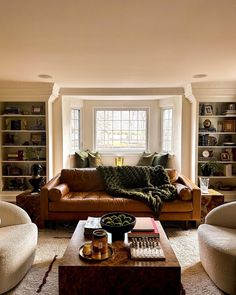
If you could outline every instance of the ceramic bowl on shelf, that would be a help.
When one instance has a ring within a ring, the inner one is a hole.
[[[125,212],[113,212],[105,214],[101,217],[101,221],[100,222],[103,229],[112,234],[112,242],[119,240],[123,241],[125,233],[131,231],[134,227],[136,222],[136,218],[132,215]]]

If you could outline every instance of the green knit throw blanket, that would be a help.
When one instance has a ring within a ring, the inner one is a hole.
[[[154,167],[148,166],[120,166],[116,167],[110,166],[102,166],[96,167],[103,177],[105,182],[105,188],[106,192],[113,196],[117,197],[121,197],[137,199],[147,203],[153,211],[156,217],[158,217],[160,213],[162,205],[162,201],[170,201],[176,199],[177,194],[175,186],[171,184],[167,173],[162,166],[158,165]]]

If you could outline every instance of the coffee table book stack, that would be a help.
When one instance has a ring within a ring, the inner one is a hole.
[[[99,217],[93,217],[89,216],[86,221],[86,222],[84,226],[84,235],[89,238],[93,237],[92,236],[93,231],[97,229],[101,229],[102,228],[101,225],[100,220],[102,219]]]

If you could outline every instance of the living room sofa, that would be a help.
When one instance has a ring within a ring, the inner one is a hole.
[[[40,197],[41,217],[42,227],[46,221],[68,221],[85,219],[89,216],[100,216],[106,212],[123,211],[128,212],[137,216],[148,216],[155,217],[153,212],[147,204],[141,201],[127,198],[114,197],[105,192],[104,180],[99,172],[94,168],[73,168],[69,169],[62,169],[61,172],[42,187]],[[177,189],[178,195],[177,199],[172,201],[164,202],[159,219],[164,221],[199,221],[201,209],[200,201],[201,197],[200,189],[186,177],[178,174],[176,170],[172,169],[166,169],[170,178],[171,183],[175,185]]]

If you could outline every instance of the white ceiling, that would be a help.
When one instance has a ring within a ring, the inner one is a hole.
[[[62,87],[181,87],[191,82],[198,81],[231,81],[236,80],[236,0],[63,0],[0,0],[0,80],[39,81],[55,82]],[[45,80],[38,78],[38,74],[50,74],[54,79]],[[208,78],[192,79],[193,74],[207,74]]]

